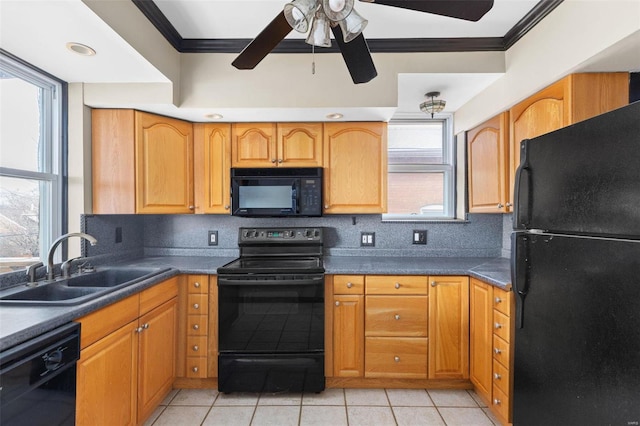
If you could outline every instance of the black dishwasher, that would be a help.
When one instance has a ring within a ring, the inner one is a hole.
[[[80,325],[76,323],[69,323],[4,351],[0,353],[0,424],[4,426],[21,425],[37,426],[42,425],[75,425],[76,388],[76,363],[79,358],[80,340]]]

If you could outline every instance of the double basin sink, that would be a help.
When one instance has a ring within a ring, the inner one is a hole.
[[[0,293],[0,305],[32,305],[63,306],[80,304],[93,299],[152,277],[156,275],[169,270],[169,268],[135,267],[105,267],[96,271],[48,282],[39,282],[37,286],[30,287],[25,285],[16,286]]]

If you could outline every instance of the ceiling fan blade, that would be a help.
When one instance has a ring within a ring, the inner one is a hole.
[[[287,21],[283,12],[281,12],[260,32],[256,38],[247,45],[231,64],[238,69],[252,69],[256,67],[266,55],[274,49],[292,30],[292,28]]]
[[[471,21],[477,21],[483,17],[493,6],[494,0],[360,0],[362,1],[402,8],[440,15]]]
[[[343,34],[339,26],[337,25],[331,28],[334,36],[353,81],[356,84],[368,82],[377,76],[377,72],[374,64],[366,41],[362,33],[346,44],[343,39]]]

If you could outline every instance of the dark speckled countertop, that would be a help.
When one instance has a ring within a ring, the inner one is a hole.
[[[125,297],[150,287],[177,274],[216,274],[216,269],[234,259],[223,257],[196,257],[165,256],[161,257],[146,257],[118,263],[118,266],[138,266],[168,268],[172,268],[155,276],[84,303],[72,306],[26,306],[0,305],[0,350],[6,349],[59,326],[76,319]],[[325,256],[324,261],[326,274],[372,274],[403,275],[469,275],[504,289],[511,289],[509,260],[504,258],[440,258],[394,257]]]

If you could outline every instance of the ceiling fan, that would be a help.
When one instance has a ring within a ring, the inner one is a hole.
[[[238,69],[253,69],[293,30],[305,33],[310,30],[306,42],[314,46],[330,47],[329,28],[333,34],[354,83],[365,83],[378,76],[367,44],[362,32],[367,23],[353,8],[354,0],[292,0],[242,51],[231,64]],[[485,15],[493,6],[494,0],[359,0],[366,2],[413,10],[476,22]]]

